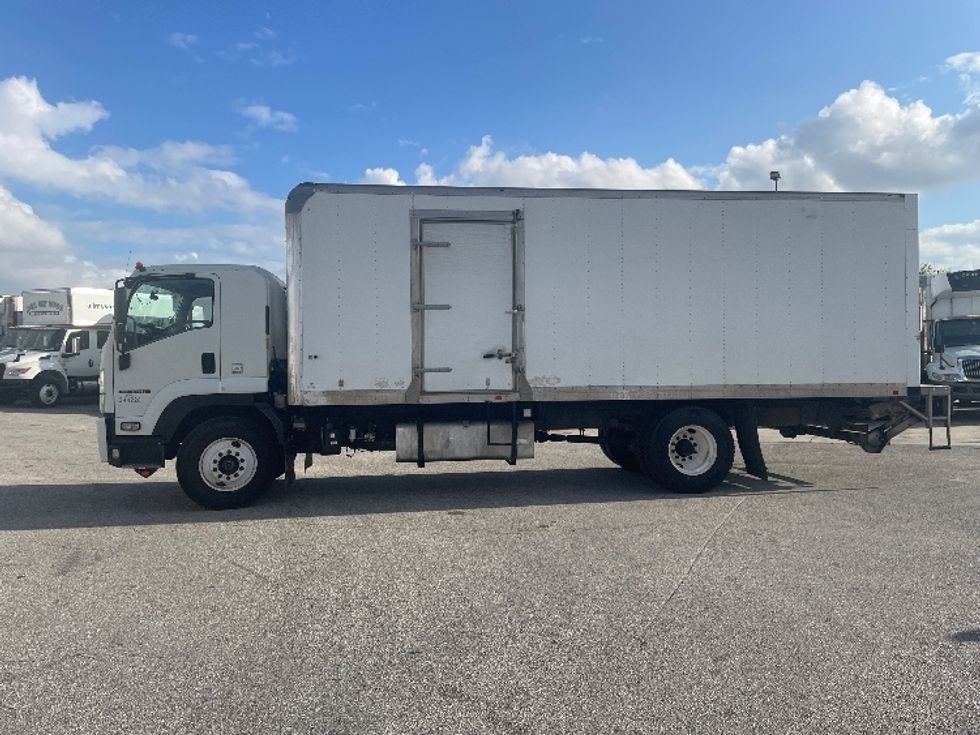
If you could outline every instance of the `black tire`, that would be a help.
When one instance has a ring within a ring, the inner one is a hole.
[[[715,487],[725,479],[733,465],[735,450],[734,440],[729,426],[718,414],[705,408],[689,407],[675,410],[649,427],[638,444],[637,449],[645,472],[655,484],[677,493],[703,493]]]
[[[271,484],[282,467],[281,449],[272,432],[252,420],[232,417],[209,419],[193,429],[184,439],[177,453],[176,471],[181,487],[192,500],[209,509],[220,510],[242,507],[252,504]],[[206,474],[202,474],[202,465],[210,468]]]
[[[31,392],[31,402],[35,407],[48,408],[52,408],[60,403],[63,393],[63,386],[56,380],[49,377],[41,376],[33,381]]]
[[[621,431],[610,431],[602,430],[599,435],[600,441],[600,447],[603,453],[609,460],[623,469],[632,472],[638,472],[642,470],[642,465],[632,449],[634,435]]]

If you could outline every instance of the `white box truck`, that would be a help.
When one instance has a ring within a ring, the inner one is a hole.
[[[8,403],[19,398],[28,399],[39,407],[54,407],[67,394],[85,392],[95,393],[99,373],[101,349],[111,333],[114,290],[82,287],[53,289],[36,289],[22,292],[23,324],[10,330],[5,340],[7,347],[0,355],[0,402]]]
[[[300,184],[286,202],[287,286],[259,267],[185,264],[142,267],[116,285],[116,336],[103,350],[100,446],[103,461],[148,475],[174,458],[183,490],[206,507],[225,508],[249,503],[279,475],[291,479],[295,455],[338,454],[342,449],[395,451],[396,460],[416,462],[498,458],[512,462],[533,456],[535,441],[598,442],[612,463],[647,474],[655,485],[681,492],[703,492],[722,482],[733,465],[736,435],[748,472],[765,477],[757,426],[841,439],[878,453],[896,434],[925,417],[919,367],[917,202],[915,195],[691,192],[368,186]]]
[[[980,402],[980,270],[933,273],[921,278],[923,313],[923,345],[925,382],[950,386],[953,398],[961,402]]]

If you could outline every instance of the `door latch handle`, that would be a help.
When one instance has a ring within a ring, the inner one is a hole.
[[[494,352],[488,352],[483,355],[483,359],[509,359],[514,357],[513,353],[504,353],[503,349],[499,349]]]

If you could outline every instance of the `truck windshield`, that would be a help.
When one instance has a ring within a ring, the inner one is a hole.
[[[10,330],[17,333],[14,346],[18,349],[28,351],[34,350],[43,351],[60,350],[62,345],[66,329],[22,329]]]
[[[11,329],[0,337],[0,349],[7,349],[16,347],[22,330]]]
[[[213,320],[214,282],[208,279],[188,278],[169,278],[147,281],[139,284],[131,293],[127,311],[125,332],[127,347],[136,348],[189,330],[211,327]]]
[[[936,342],[942,342],[946,348],[974,345],[980,345],[980,318],[976,319],[959,319],[937,322],[935,329]]]

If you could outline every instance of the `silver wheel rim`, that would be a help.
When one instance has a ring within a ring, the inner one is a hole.
[[[236,437],[224,437],[211,442],[201,455],[199,462],[199,472],[201,477],[210,488],[218,492],[235,492],[246,486],[254,477],[257,471],[258,463],[256,452],[248,442]]]
[[[675,431],[669,441],[667,450],[669,459],[673,467],[683,475],[691,477],[703,475],[713,467],[718,457],[718,448],[717,443],[710,431],[700,425],[686,425]]]
[[[54,405],[57,401],[60,393],[57,385],[50,383],[46,383],[40,387],[38,395],[39,397],[39,401],[44,405],[49,406]]]

